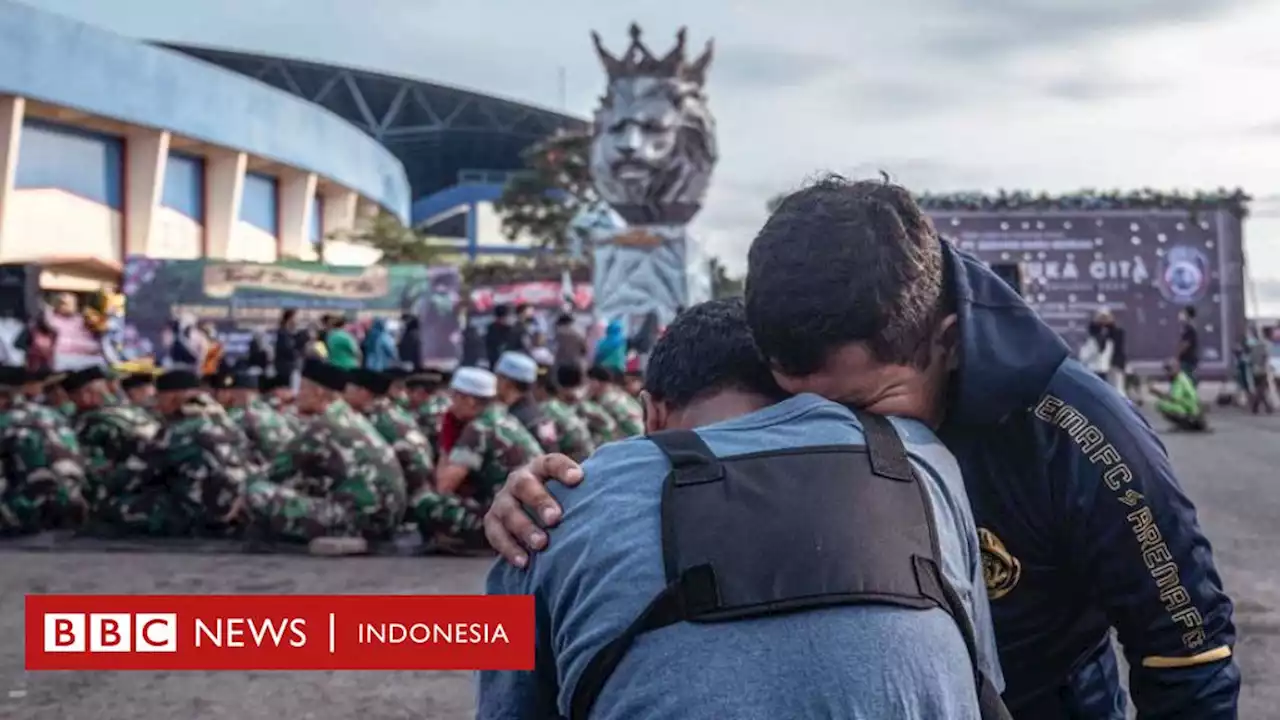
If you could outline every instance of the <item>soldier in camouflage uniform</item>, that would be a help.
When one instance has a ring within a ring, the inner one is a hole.
[[[341,395],[348,381],[345,371],[312,357],[305,362],[297,406],[310,419],[307,428],[272,465],[268,480],[249,483],[248,502],[257,526],[273,537],[304,542],[324,537],[373,538],[388,537],[398,526],[406,509],[406,493],[403,473],[392,449],[365,418],[348,405]]]
[[[588,396],[614,418],[623,437],[630,437],[644,434],[643,410],[638,401],[626,393],[618,383],[618,379],[608,368],[594,367],[589,371]]]
[[[48,376],[44,384],[44,405],[61,415],[70,426],[77,413],[76,406],[70,399],[68,394],[62,384],[66,376],[65,372]]]
[[[385,374],[361,368],[349,372],[345,398],[349,405],[367,418],[383,439],[391,445],[404,474],[407,494],[412,495],[432,482],[434,469],[432,447],[414,419],[408,412],[396,404],[387,394],[391,381]]]
[[[561,366],[556,369],[556,391],[558,399],[568,406],[581,418],[587,426],[594,444],[597,448],[606,443],[619,439],[623,436],[614,418],[603,408],[585,397],[584,376],[582,370],[575,366]]]
[[[537,383],[538,365],[532,358],[524,353],[509,351],[500,356],[494,370],[497,380],[497,398],[518,421],[533,435],[545,452],[559,452],[559,438],[555,422],[545,414],[541,406],[533,396],[533,385]]]
[[[121,379],[120,386],[128,402],[133,405],[144,409],[151,410],[155,407],[156,394],[155,377],[153,373],[133,373]]]
[[[439,450],[438,440],[442,421],[451,404],[451,395],[441,387],[444,381],[443,373],[435,371],[426,371],[410,376],[406,381],[407,392],[411,412],[433,447]]]
[[[245,432],[250,442],[254,461],[263,465],[269,465],[280,455],[285,452],[298,433],[295,423],[263,401],[258,392],[260,385],[260,376],[244,373],[222,373],[215,381],[214,399],[225,408],[232,421]]]
[[[180,536],[224,536],[236,530],[242,519],[246,483],[262,476],[262,467],[252,460],[252,448],[246,435],[221,406],[201,388],[200,379],[188,370],[171,370],[158,377],[156,411],[163,418],[164,426],[147,449],[144,459],[147,470],[137,492],[107,506],[113,514],[102,518],[118,529],[153,535]]]
[[[115,518],[120,516],[113,506],[136,496],[141,489],[147,469],[145,455],[148,447],[160,430],[160,423],[143,409],[113,401],[106,380],[106,373],[103,368],[95,366],[68,374],[61,385],[77,408],[73,425],[84,456],[87,483],[84,493],[93,517]]]
[[[534,389],[534,395],[542,407],[544,414],[556,424],[559,446],[556,451],[566,455],[581,463],[594,452],[595,444],[587,424],[572,407],[556,397],[556,389],[554,377],[548,367],[542,365],[539,369],[539,377]]]
[[[406,382],[411,373],[411,365],[389,367],[384,373],[390,382],[386,395],[391,399],[392,403],[407,411],[411,408]]]
[[[41,420],[66,429],[74,439],[74,432],[71,428],[71,419],[69,415],[56,409],[49,404],[49,398],[52,388],[62,381],[63,376],[51,374],[47,371],[26,371],[24,375],[24,382],[22,386],[22,396],[27,402],[27,409],[34,414]],[[78,444],[78,440],[76,444],[78,454]]]
[[[441,458],[436,471],[434,486],[421,489],[411,502],[412,515],[424,537],[444,546],[460,543],[468,546],[485,547],[482,523],[483,515],[497,488],[501,486],[509,472],[542,454],[541,447],[528,431],[496,401],[496,376],[485,370],[465,366],[455,372],[451,381],[453,400],[447,419],[442,425]]]
[[[28,375],[21,367],[1,367],[0,372],[0,536],[76,526],[87,516],[87,504],[82,495],[85,479],[84,464],[74,432],[59,414],[32,401],[20,386],[27,385]]]

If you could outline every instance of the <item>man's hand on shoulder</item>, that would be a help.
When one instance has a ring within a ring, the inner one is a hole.
[[[535,458],[532,462],[510,473],[506,482],[496,495],[484,519],[485,534],[490,544],[508,563],[521,568],[528,566],[528,552],[538,552],[546,547],[547,536],[526,511],[526,507],[534,511],[545,527],[555,526],[561,519],[562,509],[545,487],[549,481],[556,480],[569,487],[577,486],[583,479],[581,467],[566,455],[555,453]]]

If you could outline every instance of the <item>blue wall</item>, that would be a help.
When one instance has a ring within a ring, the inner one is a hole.
[[[194,157],[172,152],[168,156],[164,179],[162,206],[172,209],[198,222],[204,222],[205,184],[205,164],[202,158]]]
[[[279,237],[278,194],[278,181],[274,177],[253,173],[247,173],[244,180],[239,219],[269,233],[275,237]]]
[[[164,128],[179,134],[319,173],[378,202],[408,223],[411,191],[402,165],[386,148],[328,110],[259,82],[172,51],[157,48],[9,0],[0,0],[0,94],[18,95],[134,124]]]
[[[122,165],[123,143],[119,138],[83,132],[41,122],[28,121],[24,123],[19,151],[15,183],[16,188],[56,188],[116,209],[121,209],[123,204],[122,179]]]

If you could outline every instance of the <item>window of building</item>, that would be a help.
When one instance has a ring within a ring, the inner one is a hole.
[[[205,209],[205,164],[203,158],[176,153],[170,153],[166,165],[162,201],[163,206],[174,210],[198,222],[203,222]]]
[[[312,197],[309,216],[308,233],[308,240],[313,247],[318,247],[323,239],[323,214],[324,198],[317,194]]]
[[[115,209],[123,207],[122,168],[123,143],[120,138],[85,131],[35,120],[26,120],[23,125],[14,187],[32,189],[58,189]]]
[[[278,196],[278,181],[275,177],[254,173],[247,173],[245,177],[239,219],[253,226],[270,233],[275,237],[279,237]]]

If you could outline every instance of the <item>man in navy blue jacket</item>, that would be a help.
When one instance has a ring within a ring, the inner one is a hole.
[[[1225,594],[1191,502],[1180,489],[1159,438],[1125,399],[1073,359],[1063,341],[993,271],[939,239],[929,221],[905,190],[885,182],[855,182],[829,177],[784,199],[755,240],[750,251],[746,301],[753,337],[788,392],[812,392],[881,414],[914,417],[932,425],[960,463],[979,530],[988,591],[1006,683],[1005,700],[1019,720],[1124,719],[1125,699],[1108,633],[1114,626],[1130,664],[1130,691],[1143,720],[1215,720],[1235,717],[1241,675],[1231,656],[1235,637],[1231,602]],[[525,472],[514,473],[486,523],[491,543],[517,564],[528,559],[511,536],[536,549],[547,541],[522,512],[521,503],[536,509],[544,521],[558,516],[540,481],[553,476],[572,484],[582,479],[565,460],[551,457]]]

